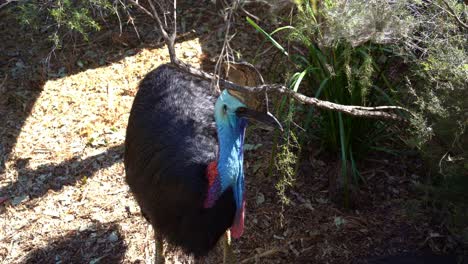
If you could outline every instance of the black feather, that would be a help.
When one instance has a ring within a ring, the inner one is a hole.
[[[217,97],[211,92],[209,83],[187,74],[170,65],[163,65],[149,73],[141,82],[131,110],[125,143],[125,154],[124,159],[127,182],[144,214],[154,227],[169,243],[197,256],[204,256],[211,250],[222,235],[232,224],[236,209],[232,188],[227,189],[212,208],[203,208],[208,186],[206,171],[208,163],[215,160],[218,147],[214,117],[214,105]]]

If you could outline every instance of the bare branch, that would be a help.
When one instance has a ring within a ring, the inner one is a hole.
[[[171,39],[173,43],[174,42],[176,38],[177,32],[177,11],[177,0],[174,0],[173,7],[173,26],[174,26],[172,35]]]
[[[265,257],[266,257],[279,253],[287,251],[287,250],[282,249],[278,248],[274,248],[259,254],[256,254],[253,256],[245,259],[240,262],[242,264],[253,262],[257,263],[258,259]]]
[[[401,110],[410,113],[407,109],[397,106],[389,106],[369,107],[350,105],[343,105],[306,96],[302,94],[295,92],[280,84],[267,84],[254,87],[240,86],[228,81],[221,79],[220,84],[225,87],[225,88],[242,92],[247,92],[256,94],[273,93],[289,96],[293,98],[300,103],[312,105],[325,110],[330,110],[344,113],[352,116],[373,118],[380,119],[404,121],[404,118],[395,113],[385,112],[389,110]]]
[[[464,23],[456,13],[454,9],[450,6],[448,2],[445,1],[447,0],[440,0],[443,2],[447,9],[444,8],[434,3],[433,4],[444,11],[445,12],[451,16],[454,17],[458,24],[465,29],[468,29],[468,25]]]
[[[142,6],[137,2],[133,0],[129,0],[130,3],[138,8],[152,18],[155,19],[152,13]]]
[[[128,8],[124,2],[121,1],[123,0],[118,0],[121,5],[123,9],[127,14],[128,18],[127,22],[130,22],[133,27],[134,30],[136,34],[138,39],[141,40],[141,38],[137,28],[134,22],[134,18],[133,17],[128,9]],[[117,7],[114,6],[116,14],[117,13],[118,15],[118,11]],[[122,28],[120,31],[122,32]],[[120,26],[121,28],[121,25]]]
[[[8,76],[9,75],[5,74],[5,77],[0,85],[0,94],[4,94],[3,93],[5,90],[4,86],[7,80]]]
[[[17,2],[19,0],[8,0],[4,2],[5,3],[0,4],[0,9],[4,8],[4,7],[13,2]]]
[[[212,88],[216,90],[218,92],[220,92],[219,85],[219,79],[221,75],[221,66],[223,65],[224,57],[226,56],[227,61],[229,62],[229,43],[230,39],[229,37],[231,24],[233,19],[233,13],[238,3],[238,0],[234,0],[231,4],[232,5],[228,8],[228,12],[225,16],[225,28],[223,45],[218,59],[215,65],[214,73],[212,81]]]
[[[174,32],[173,32],[170,37],[164,27],[164,25],[161,20],[159,15],[152,1],[153,0],[148,0],[148,2],[150,6],[153,13],[152,13],[137,2],[134,0],[129,0],[129,2],[133,5],[137,7],[156,21],[158,25],[160,31],[165,41],[168,48],[169,53],[171,62],[175,64],[179,62],[177,57],[176,54],[174,44],[175,46],[176,26],[176,8],[175,10],[176,1],[174,0]]]
[[[343,105],[303,95],[304,94],[297,93],[280,84],[268,84],[252,87],[239,85],[224,79],[219,78],[219,83],[221,87],[232,90],[246,93],[255,94],[260,97],[266,93],[270,93],[289,96],[301,103],[315,106],[321,109],[339,112],[357,117],[363,117],[387,120],[406,121],[401,116],[393,112],[387,112],[390,111],[403,111],[411,114],[411,112],[405,108],[397,106],[386,106],[368,107],[352,105]],[[212,80],[213,75],[200,70],[193,67],[180,61],[175,66],[182,70],[186,71],[188,73],[207,80]]]

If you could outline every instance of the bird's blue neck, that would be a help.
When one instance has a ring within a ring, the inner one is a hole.
[[[243,161],[243,149],[245,130],[247,123],[246,119],[237,119],[234,125],[226,123],[217,124],[219,147],[219,155],[217,164],[221,187],[221,193],[225,191],[228,187],[232,187],[236,201],[236,205],[238,209],[241,207],[243,198],[244,186]]]
[[[247,127],[247,120],[239,117],[237,113],[239,109],[247,107],[234,96],[233,96],[225,89],[216,102],[214,110],[214,114],[217,130],[219,150],[219,154],[217,162],[217,176],[215,181],[217,184],[210,184],[207,196],[204,206],[207,208],[211,207],[214,201],[225,191],[229,188],[232,188],[236,205],[236,214],[231,227],[231,233],[234,238],[240,237],[242,233],[244,225],[244,210],[245,206],[244,197],[243,151],[243,147],[246,125]],[[208,176],[212,175],[211,170],[208,165]]]

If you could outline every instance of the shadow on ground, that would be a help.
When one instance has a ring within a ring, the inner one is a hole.
[[[30,116],[34,105],[47,81],[61,78],[94,68],[104,67],[121,60],[138,52],[144,48],[160,48],[164,46],[162,39],[156,32],[154,28],[154,21],[149,20],[146,15],[135,12],[135,17],[140,35],[139,41],[131,25],[124,26],[121,33],[118,23],[109,21],[104,29],[99,32],[91,34],[91,43],[73,43],[52,55],[50,61],[45,62],[50,52],[50,44],[44,37],[44,33],[37,33],[19,26],[14,9],[15,3],[0,11],[2,18],[0,22],[0,125],[0,181],[6,180],[6,162],[12,160],[15,165],[12,169],[19,171],[18,181],[0,189],[0,196],[26,195],[37,198],[44,194],[50,189],[58,190],[64,185],[72,185],[76,183],[78,175],[85,171],[90,176],[99,169],[111,166],[114,162],[121,162],[121,158],[115,159],[114,155],[123,153],[123,146],[113,147],[104,153],[82,160],[80,156],[76,156],[60,164],[46,165],[34,170],[24,169],[29,161],[19,158],[13,161],[12,152],[26,120]],[[216,24],[221,31],[222,18],[217,15],[216,11],[210,11],[211,0],[195,1],[178,1],[179,11],[179,42],[199,37],[201,41],[215,41],[218,31],[210,32],[204,23]],[[210,50],[210,54],[216,54],[216,46],[202,42],[202,51]],[[30,183],[37,177],[28,177],[33,174],[41,175],[39,182]]]
[[[64,236],[52,240],[45,246],[34,250],[25,257],[25,263],[29,264],[38,263],[121,263],[124,258],[127,247],[117,224],[110,223],[106,224],[100,224],[98,223],[93,226],[87,228],[83,230],[73,230]]]
[[[21,159],[16,160],[16,169],[18,172],[18,180],[4,188],[0,188],[0,195],[9,194],[17,197],[28,196],[30,200],[43,196],[49,190],[59,191],[63,186],[70,185],[75,185],[77,181],[81,180],[83,175],[93,175],[98,170],[110,167],[117,162],[121,162],[123,158],[123,145],[119,145],[107,149],[105,152],[83,159],[78,156],[76,156],[59,164],[47,165],[43,165],[34,170],[26,168],[29,160]],[[39,175],[39,177],[34,177],[34,175]]]

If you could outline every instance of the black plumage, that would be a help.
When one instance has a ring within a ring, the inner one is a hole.
[[[149,73],[141,82],[131,110],[126,136],[124,161],[127,181],[143,213],[151,223],[155,231],[162,235],[169,243],[197,256],[206,255],[215,245],[221,236],[232,224],[236,210],[232,188],[227,189],[219,198],[212,208],[203,208],[208,186],[206,172],[208,163],[215,161],[218,148],[215,123],[213,114],[216,95],[211,91],[209,82],[198,79],[170,65],[163,65]]]

